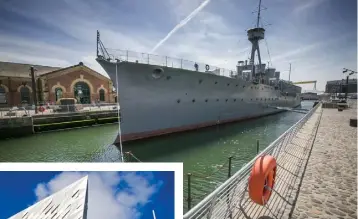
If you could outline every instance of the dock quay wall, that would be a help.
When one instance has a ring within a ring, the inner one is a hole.
[[[4,118],[0,119],[0,139],[2,139],[12,137],[19,137],[33,134],[34,133],[33,126],[33,121],[32,117],[20,117],[16,118]]]
[[[102,124],[113,123],[118,122],[118,110],[108,110],[106,111],[79,112],[57,114],[43,115],[39,114],[37,115],[17,117],[0,118],[0,139],[13,138],[29,135],[40,132],[57,130],[70,128],[90,126]]]
[[[98,124],[113,123],[118,122],[118,110],[107,110],[109,111],[91,112],[78,112],[62,114],[48,115],[39,115],[33,116],[34,132],[40,132],[54,130],[69,128],[79,127],[90,126]]]

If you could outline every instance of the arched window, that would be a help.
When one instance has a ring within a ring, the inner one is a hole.
[[[5,88],[1,87],[0,88],[0,104],[6,104],[7,102],[6,92]]]
[[[56,101],[57,101],[62,98],[63,92],[64,91],[60,88],[56,88],[55,91],[55,95]]]
[[[30,104],[30,91],[28,87],[24,86],[23,85],[20,89],[21,103],[28,104]]]
[[[74,87],[74,96],[77,100],[77,103],[86,104],[90,104],[91,102],[91,98],[90,94],[91,94],[89,85],[87,83],[83,82],[77,82]]]
[[[99,92],[99,97],[100,101],[105,101],[105,91],[102,89],[100,89]]]

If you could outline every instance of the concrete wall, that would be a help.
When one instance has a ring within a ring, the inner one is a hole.
[[[23,117],[19,118],[4,118],[0,119],[0,139],[3,139],[13,137],[18,137],[33,134],[33,122],[32,117]]]

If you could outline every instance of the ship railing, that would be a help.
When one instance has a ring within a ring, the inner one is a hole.
[[[185,219],[196,219],[203,218],[207,219],[246,218],[260,218],[256,215],[259,214],[268,209],[273,214],[271,205],[278,205],[278,203],[286,203],[288,199],[282,199],[282,201],[273,200],[263,207],[259,207],[248,198],[248,181],[251,170],[256,160],[263,155],[270,155],[276,158],[278,165],[278,174],[276,178],[277,180],[273,192],[282,191],[288,194],[279,194],[275,197],[287,197],[287,195],[292,195],[292,191],[296,189],[294,187],[298,184],[300,176],[296,175],[282,167],[283,166],[287,166],[287,159],[293,159],[297,156],[302,157],[305,156],[293,154],[291,155],[293,146],[291,145],[298,144],[295,147],[301,148],[306,156],[307,156],[309,150],[304,148],[309,148],[310,140],[306,142],[305,140],[293,142],[297,135],[310,117],[314,114],[321,104],[318,104],[313,108],[295,124],[274,141],[249,162],[227,180],[218,186],[213,192],[208,195],[196,205],[187,212],[183,217]],[[312,133],[305,133],[312,139],[318,127],[319,118],[312,129]],[[301,163],[297,166],[295,172],[304,168],[303,162],[297,161]],[[248,214],[253,214],[257,216],[254,217],[249,217]],[[294,156],[293,158],[288,156]]]
[[[229,77],[231,77],[238,74],[236,71],[218,67],[208,64],[201,63],[183,59],[175,58],[167,56],[163,56],[126,50],[113,49],[105,48],[111,55],[109,56],[115,57],[113,60],[117,59],[123,62],[129,62],[145,64],[160,66],[195,71]]]

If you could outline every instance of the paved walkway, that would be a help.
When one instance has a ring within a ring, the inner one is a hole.
[[[252,202],[248,196],[246,178],[239,180],[225,193],[220,194],[211,202],[208,213],[193,218],[202,218],[207,215],[211,218],[275,219],[331,218],[338,219],[357,218],[357,184],[356,180],[357,174],[357,128],[349,126],[350,118],[356,118],[357,109],[350,109],[340,112],[336,109],[322,109],[320,105],[309,119],[305,122],[301,128],[294,129],[280,140],[280,147],[274,150],[273,154],[276,158],[278,165],[274,190],[267,205],[261,206]]]
[[[357,175],[357,128],[349,126],[349,118],[356,118],[356,109],[351,109],[340,112],[335,109],[323,109],[323,113],[315,141],[304,177],[292,218],[357,218],[357,183],[356,179]]]

